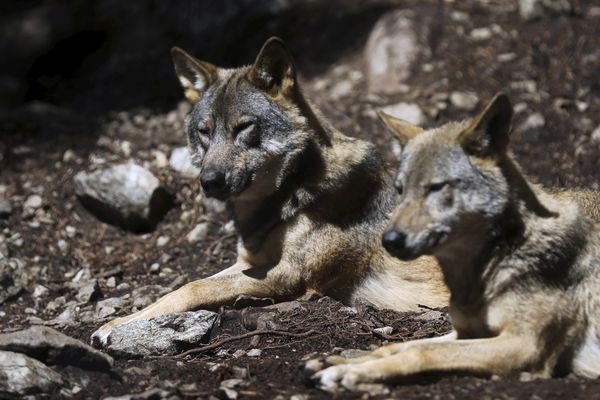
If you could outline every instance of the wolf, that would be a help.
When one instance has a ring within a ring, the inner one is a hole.
[[[92,334],[92,341],[98,345],[106,344],[112,328],[130,321],[152,318],[162,314],[198,309],[215,309],[234,302],[239,295],[272,298],[277,301],[295,299],[314,292],[325,294],[349,304],[360,298],[378,307],[403,311],[418,310],[419,306],[440,307],[447,305],[448,295],[437,261],[427,257],[412,261],[411,266],[389,255],[381,246],[380,239],[398,199],[392,180],[393,173],[373,144],[344,135],[329,124],[307,100],[300,89],[294,64],[290,54],[281,39],[273,38],[265,43],[253,65],[234,69],[221,68],[195,58],[178,48],[172,50],[174,65],[186,97],[194,106],[184,124],[194,164],[201,168],[200,183],[205,195],[225,201],[232,213],[239,240],[235,264],[213,276],[186,284],[141,311],[109,322]]]
[[[598,222],[598,193],[582,191],[584,210],[572,200],[579,192],[551,193],[527,181],[508,149],[512,110],[508,96],[499,93],[479,115],[462,122],[452,122],[432,130],[425,130],[385,114],[381,117],[398,138],[403,149],[399,168],[394,183],[401,197],[389,227],[382,237],[383,246],[393,255],[408,262],[424,255],[434,256],[439,262],[451,296],[449,310],[453,331],[445,336],[384,346],[363,357],[352,359],[333,357],[328,360],[333,366],[315,373],[314,378],[326,388],[356,388],[372,382],[402,380],[424,373],[462,373],[507,376],[525,373],[535,377],[548,377],[570,373],[589,378],[600,377],[600,226]]]

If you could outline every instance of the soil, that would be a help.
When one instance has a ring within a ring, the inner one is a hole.
[[[550,15],[532,22],[522,22],[512,1],[373,1],[344,10],[284,15],[267,23],[246,45],[275,32],[288,41],[297,59],[305,93],[334,125],[347,134],[375,141],[390,162],[394,162],[389,134],[373,115],[376,108],[399,101],[417,103],[426,113],[428,127],[470,114],[455,108],[435,109],[439,96],[456,90],[476,92],[482,103],[502,89],[524,110],[516,113],[511,147],[531,180],[548,186],[600,188],[600,146],[590,135],[600,123],[600,19],[588,12],[592,5],[600,6],[600,2],[579,2],[575,15]],[[136,107],[109,112],[92,112],[111,108],[100,95],[88,100],[78,92],[77,101],[65,98],[55,106],[38,103],[3,115],[0,124],[0,181],[15,210],[0,222],[0,233],[6,238],[11,256],[26,261],[31,283],[19,297],[1,306],[0,331],[14,330],[56,317],[63,309],[48,311],[45,304],[61,295],[71,301],[76,293],[67,286],[77,271],[87,268],[99,281],[104,298],[126,296],[134,289],[145,285],[174,286],[212,274],[232,264],[235,258],[235,236],[223,228],[229,219],[225,213],[210,212],[198,198],[199,182],[183,177],[157,162],[157,150],[168,157],[171,149],[186,144],[181,125],[188,105],[167,103],[155,108]],[[300,307],[276,315],[274,322],[278,330],[300,335],[263,334],[233,341],[197,355],[126,360],[117,358],[112,375],[67,368],[60,370],[71,384],[81,388],[74,398],[95,398],[141,392],[155,388],[186,398],[228,398],[220,383],[225,379],[242,378],[242,383],[233,388],[240,398],[289,398],[293,395],[306,395],[310,398],[460,398],[600,399],[600,380],[585,380],[569,376],[547,380],[479,378],[460,376],[430,377],[414,382],[387,386],[388,394],[329,393],[314,388],[303,368],[306,359],[337,353],[343,349],[369,349],[389,342],[441,335],[450,329],[445,316],[425,320],[421,314],[404,314],[358,305],[356,315],[329,297],[300,301]],[[153,232],[139,235],[100,222],[78,203],[71,183],[75,173],[131,159],[148,167],[175,196],[177,203]],[[420,44],[430,50],[414,66],[405,93],[392,96],[367,95],[363,50],[368,32],[378,16],[399,4],[413,10],[416,23],[429,26],[429,42]],[[253,331],[239,310],[221,309],[221,324],[212,341]],[[350,93],[337,99],[329,95],[336,82],[347,80],[353,70],[362,72]],[[62,328],[64,332],[85,342],[103,320]],[[192,245],[185,239],[188,232],[202,219],[211,223],[208,238]],[[484,41],[473,41],[467,36],[473,28],[499,26],[500,30]],[[535,112],[542,113],[546,122],[543,128],[519,130],[526,118]],[[121,96],[160,97],[161,93],[144,93],[144,87],[122,84]],[[30,213],[20,205],[34,192],[43,198],[42,208]],[[233,356],[236,350],[262,349],[259,357]],[[372,330],[385,325],[395,328],[388,339]],[[47,295],[35,298],[31,295],[37,284],[50,289]],[[340,52],[327,34],[344,43]],[[498,61],[500,54],[513,54],[510,61]],[[107,287],[108,278],[116,277],[117,287]],[[170,238],[162,247],[156,244],[160,236]],[[154,263],[161,265],[159,273],[149,271]],[[524,89],[528,81],[536,82],[533,90]],[[466,20],[456,16],[456,10],[466,14]],[[59,248],[58,240],[65,240],[67,247]],[[97,84],[93,89],[95,94],[103,92]],[[94,303],[80,306],[92,311]],[[111,96],[120,88],[110,87]]]

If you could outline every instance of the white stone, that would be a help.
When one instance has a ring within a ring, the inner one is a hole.
[[[479,101],[478,97],[474,93],[466,92],[461,92],[455,91],[450,94],[449,100],[451,104],[458,109],[469,111],[471,111],[475,109]]]
[[[412,124],[419,126],[423,125],[425,121],[425,117],[422,110],[417,104],[400,102],[400,103],[393,104],[382,108],[382,111],[394,117],[402,119]]]
[[[245,354],[249,357],[257,357],[261,356],[262,352],[261,349],[259,349],[255,348],[250,350]]]
[[[540,113],[534,113],[530,115],[527,118],[520,127],[520,130],[525,131],[541,128],[545,126],[545,120],[544,116]]]
[[[41,285],[36,285],[32,294],[33,298],[38,298],[47,295],[49,291],[48,290],[45,286]]]
[[[207,237],[209,230],[209,226],[208,222],[202,222],[198,224],[187,234],[186,238],[189,243],[194,243],[203,240]]]
[[[491,29],[487,27],[480,27],[482,28],[477,28],[472,30],[469,35],[472,40],[476,41],[482,41],[487,40],[491,38],[493,33]]]
[[[35,194],[30,196],[24,201],[23,207],[26,209],[30,209],[34,210],[39,208],[42,204],[43,200],[42,199],[39,195]]]
[[[169,162],[166,156],[163,152],[158,150],[154,150],[153,153],[154,157],[154,161],[153,162],[156,167],[161,169],[167,167]]]
[[[378,333],[386,335],[390,335],[393,331],[393,327],[389,326],[384,326],[386,327],[377,328],[373,329],[373,331]]]
[[[184,147],[180,147],[173,149],[169,160],[169,164],[172,169],[176,171],[183,176],[189,178],[198,178],[200,175],[200,169],[196,167],[192,164],[189,148],[186,146]]]
[[[167,236],[160,236],[157,238],[156,245],[159,247],[161,247],[165,245],[169,242],[170,238]]]

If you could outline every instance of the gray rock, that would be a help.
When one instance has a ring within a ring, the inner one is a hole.
[[[170,155],[169,164],[171,168],[179,173],[184,176],[190,178],[198,178],[200,174],[200,169],[194,166],[191,159],[190,154],[188,146],[184,147],[175,148]]]
[[[3,255],[0,258],[0,305],[18,295],[24,288],[27,284],[28,280],[24,262],[16,258],[9,258]]]
[[[39,195],[35,194],[28,197],[23,204],[23,208],[26,209],[33,210],[37,209],[41,206],[43,201],[41,197]]]
[[[93,301],[102,296],[101,290],[97,280],[93,279],[79,289],[77,295],[76,293],[76,298],[79,302],[86,303]]]
[[[217,317],[216,313],[203,310],[193,312],[188,312],[173,314],[168,314],[149,320],[143,320],[135,321],[116,327],[108,338],[107,351],[118,356],[133,357],[156,355],[171,355],[203,342],[208,335]]]
[[[201,222],[195,226],[187,235],[186,238],[189,243],[193,243],[206,239],[209,230],[209,226],[208,222]]]
[[[88,173],[80,172],[74,178],[75,191],[83,205],[102,221],[136,232],[151,231],[172,205],[172,197],[160,184],[159,180],[149,171],[133,163],[127,163]]]
[[[131,296],[133,300],[133,307],[140,309],[145,307],[153,302],[159,297],[165,294],[171,290],[159,285],[146,285],[134,289]]]
[[[51,328],[42,326],[34,326],[25,330],[4,334],[0,334],[0,350],[23,353],[30,357],[34,358],[47,364],[71,365],[86,369],[95,370],[101,370],[105,371],[111,368],[113,361],[111,357],[99,351],[80,341],[65,335]]]
[[[479,101],[478,97],[475,94],[467,92],[461,92],[455,91],[450,94],[450,103],[456,108],[462,110],[471,111],[476,108]]]
[[[129,303],[128,301],[118,297],[111,297],[98,302],[96,305],[96,314],[97,318],[102,319],[114,314],[119,310],[127,306]]]
[[[394,117],[402,119],[410,123],[415,125],[420,126],[424,124],[425,120],[424,114],[422,110],[417,104],[400,102],[400,103],[389,105],[382,108],[382,111]]]
[[[367,67],[367,80],[369,91],[373,93],[384,93],[388,94],[402,92],[405,81],[410,77],[411,69],[420,52],[418,36],[414,29],[414,25],[408,13],[403,10],[396,10],[384,14],[375,25],[368,39],[364,56]]]
[[[25,355],[8,351],[0,351],[0,398],[20,398],[23,396],[32,396],[44,394],[48,396],[57,393],[63,384],[63,381],[60,375],[42,363]]]
[[[12,207],[9,201],[6,199],[0,193],[0,218],[5,218],[9,216],[12,212]]]

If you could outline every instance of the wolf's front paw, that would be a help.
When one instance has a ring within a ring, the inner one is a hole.
[[[102,348],[106,347],[109,343],[108,342],[109,337],[112,331],[115,327],[119,325],[118,320],[114,320],[107,323],[95,331],[91,336],[91,343],[94,347],[98,348]]]
[[[342,388],[350,390],[370,391],[377,387],[385,387],[379,384],[382,380],[380,375],[374,370],[367,365],[363,364],[342,364],[340,365],[335,365],[320,371],[313,375],[312,378],[322,389],[333,392],[336,392]]]

